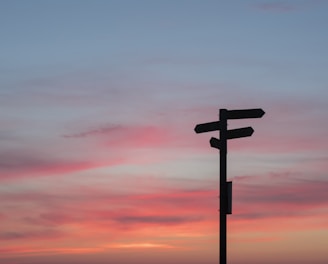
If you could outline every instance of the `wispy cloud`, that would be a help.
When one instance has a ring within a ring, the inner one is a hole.
[[[64,157],[66,153],[63,153],[63,158],[59,158],[57,154],[50,151],[47,153],[42,153],[34,150],[20,149],[11,149],[13,150],[0,152],[0,180],[13,180],[23,178],[30,178],[53,175],[62,175],[104,166],[111,166],[121,164],[124,162],[124,158],[120,156],[105,160],[96,159],[92,160],[85,158],[74,157],[72,158]]]
[[[25,204],[35,204],[39,209],[32,215],[23,211],[19,214],[21,219],[28,225],[48,226],[62,226],[74,224],[81,226],[87,226],[97,229],[103,229],[110,223],[118,228],[129,227],[135,230],[142,227],[151,225],[164,226],[197,224],[202,222],[211,221],[211,211],[218,209],[218,191],[214,189],[200,190],[193,191],[181,189],[174,191],[157,189],[157,193],[143,194],[120,194],[102,189],[95,190],[93,187],[89,190],[84,187],[83,191],[78,189],[71,189],[57,194],[35,193],[3,193],[0,197],[5,205],[11,202],[20,203],[24,209]],[[287,174],[281,174],[281,178],[275,175],[239,177],[233,178],[234,206],[234,219],[247,220],[286,217],[312,217],[315,211],[319,215],[323,209],[328,207],[328,198],[327,194],[328,182],[320,179],[306,179]],[[20,235],[12,233],[13,238]],[[4,216],[9,217],[4,211]],[[86,208],[85,203],[89,204]]]
[[[118,244],[110,244],[105,246],[109,248],[126,249],[152,249],[156,248],[163,249],[169,249],[175,248],[177,247],[173,246],[167,244],[151,243],[147,242],[149,243],[128,243],[122,244],[124,243]]]
[[[261,11],[266,12],[287,13],[299,11],[304,11],[305,9],[309,9],[318,7],[322,4],[326,2],[325,1],[319,0],[305,0],[301,1],[301,0],[297,1],[282,0],[278,1],[271,1],[264,3],[258,3],[253,5],[254,8]]]
[[[321,215],[321,209],[328,207],[328,195],[326,191],[328,187],[328,180],[310,178],[306,179],[293,176],[287,178],[284,173],[281,178],[274,175],[239,178],[235,178],[235,209],[236,213],[234,217],[244,219],[274,218],[285,217],[310,217],[314,214]]]
[[[51,229],[47,229],[49,230],[35,231],[28,231],[24,232],[10,231],[0,232],[0,240],[4,240],[8,241],[9,240],[22,240],[20,239],[32,241],[35,240],[45,240],[54,239],[58,238],[63,237],[63,232]]]
[[[27,246],[23,247],[17,246],[11,246],[9,247],[4,247],[0,249],[0,252],[4,254],[4,255],[27,256],[38,256],[40,255],[45,256],[49,255],[66,254],[85,254],[99,252],[104,251],[103,247],[65,247],[59,248],[61,247],[51,247],[43,248],[45,247]]]
[[[74,134],[66,134],[62,136],[65,138],[81,138],[91,136],[95,136],[105,134],[115,133],[116,131],[120,131],[124,130],[124,127],[121,125],[107,125],[109,126],[105,126],[94,129],[87,131],[82,132]]]
[[[4,152],[0,153],[0,179],[7,179],[7,180],[24,177],[32,177],[44,175],[63,174],[76,171],[83,170],[98,166],[92,162],[88,161],[76,161],[62,160],[55,158],[43,156],[33,152],[29,153],[23,153],[26,151],[20,151],[16,151]]]
[[[131,148],[140,148],[155,147],[164,146],[168,144],[173,138],[169,131],[164,127],[157,126],[151,125],[107,125],[105,126],[101,126],[98,128],[76,133],[68,134],[63,135],[64,138],[70,138],[75,139],[84,138],[88,137],[101,138],[102,142],[108,147],[117,148],[122,148],[126,147]]]
[[[197,221],[201,220],[201,217],[193,217],[173,216],[175,215],[167,216],[152,215],[136,216],[127,215],[125,216],[121,216],[115,219],[117,221],[120,223],[127,224],[137,224],[141,223],[146,224],[163,224],[167,225],[174,224],[181,224],[181,223]]]
[[[58,191],[23,191],[15,192],[9,190],[0,194],[0,198],[4,206],[3,215],[3,226],[7,231],[0,233],[0,239],[10,242],[18,241],[22,242],[33,241],[40,244],[44,239],[54,242],[58,239],[68,238],[72,239],[88,237],[89,245],[99,244],[108,245],[108,248],[139,248],[146,247],[152,248],[177,247],[185,235],[189,239],[198,239],[189,237],[190,230],[204,236],[212,234],[217,229],[218,189],[186,189],[177,186],[169,190],[167,186],[161,189],[159,185],[153,193],[129,193],[123,194],[110,189],[92,186],[82,188],[70,186],[63,188],[54,188]],[[284,221],[284,225],[280,225],[280,231],[300,230],[309,222],[317,223],[314,229],[324,225],[324,220],[319,220],[326,217],[328,202],[327,192],[328,182],[321,179],[315,178],[308,180],[293,174],[283,173],[260,176],[241,176],[233,178],[233,214],[230,222],[233,227],[233,234],[238,241],[248,239],[241,235],[256,228],[264,234],[255,239],[252,237],[248,238],[254,242],[264,239],[273,238],[270,232],[276,228],[276,221]],[[46,255],[54,252],[50,243],[48,250],[35,248],[23,250],[17,249],[17,254],[31,254]],[[75,253],[85,253],[89,250],[68,249],[58,250],[58,254]],[[11,221],[16,221],[16,230],[10,229]],[[105,247],[92,247],[91,251],[104,250]],[[12,204],[17,205],[13,215],[10,208]],[[157,243],[159,237],[166,238]],[[33,213],[28,209],[33,205]],[[33,231],[37,226],[41,231]],[[291,225],[297,219],[298,224]],[[274,240],[279,239],[278,233]],[[157,230],[162,230],[160,235]],[[110,234],[110,242],[107,235]]]
[[[283,1],[271,1],[273,2],[265,3],[259,3],[253,6],[257,9],[263,11],[275,12],[284,13],[292,12],[298,10],[299,8],[297,5],[288,3]]]

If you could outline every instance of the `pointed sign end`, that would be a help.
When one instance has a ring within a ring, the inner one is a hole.
[[[197,133],[198,135],[197,128],[197,124],[194,129],[195,133]]]
[[[196,125],[194,129],[195,133],[200,134],[198,133],[203,133],[204,132],[202,126],[202,124],[197,124],[199,125]]]
[[[251,126],[249,130],[250,130],[250,136],[253,135],[254,131],[254,130]]]
[[[260,109],[260,117],[262,117],[265,113],[266,112],[262,109]]]
[[[218,149],[220,149],[220,144],[221,146],[220,142],[221,141],[216,138],[212,137],[210,140],[210,143],[211,147]]]

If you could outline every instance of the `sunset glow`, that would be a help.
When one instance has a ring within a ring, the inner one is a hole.
[[[0,108],[0,264],[200,264],[219,263],[219,152],[208,144],[211,137],[219,138],[218,131],[200,134],[194,132],[195,124],[218,121],[219,109],[262,108],[266,114],[260,119],[228,120],[228,129],[252,126],[254,130],[253,136],[228,141],[228,180],[233,182],[232,214],[228,216],[228,264],[328,264],[328,174],[328,128],[327,21],[328,1],[302,0],[267,1],[263,0],[242,1],[146,0],[130,1],[108,0],[27,1],[3,0],[0,4]]]

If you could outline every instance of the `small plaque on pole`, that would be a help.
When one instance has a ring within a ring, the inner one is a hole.
[[[226,183],[227,185],[227,212],[225,213],[229,214],[232,214],[232,182],[230,181]]]

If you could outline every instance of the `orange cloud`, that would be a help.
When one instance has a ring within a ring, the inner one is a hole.
[[[150,249],[154,248],[165,249],[172,249],[177,247],[166,244],[150,243],[126,243],[124,244],[111,244],[104,246],[109,248],[124,249]]]
[[[47,248],[41,247],[2,247],[0,251],[2,254],[18,256],[45,256],[49,255],[66,254],[84,254],[100,252],[104,251],[104,248],[98,247],[91,248],[89,247],[75,247],[57,248],[45,247]]]

